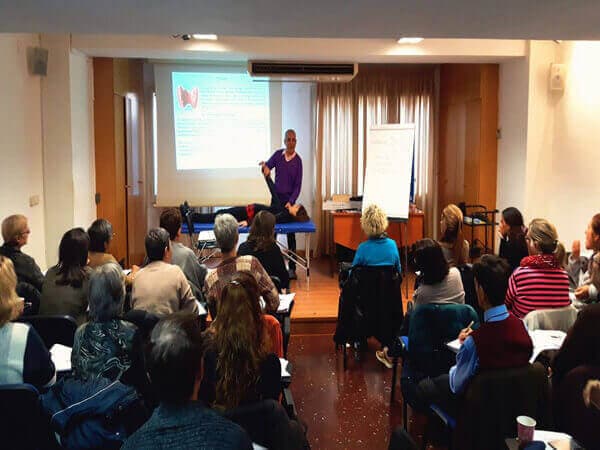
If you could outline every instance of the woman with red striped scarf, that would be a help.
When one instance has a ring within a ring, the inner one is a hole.
[[[533,219],[530,224],[525,239],[528,246],[529,256],[522,259],[520,265],[511,276],[505,302],[508,310],[521,319],[532,310],[559,308],[569,306],[571,302],[569,296],[569,276],[556,257],[556,252],[558,245],[558,237],[555,226],[544,219]]]

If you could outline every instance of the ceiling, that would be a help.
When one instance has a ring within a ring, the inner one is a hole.
[[[118,0],[0,0],[0,32],[135,34],[215,33],[232,36],[353,38],[396,38],[400,35],[433,38],[553,39],[576,40],[600,40],[600,2],[596,0],[378,0],[363,1],[343,0],[263,0],[253,1],[231,0]]]

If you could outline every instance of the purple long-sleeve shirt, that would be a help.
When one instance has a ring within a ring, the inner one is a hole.
[[[276,172],[275,177],[275,190],[283,206],[287,203],[295,204],[300,193],[302,181],[302,162],[300,157],[297,153],[290,161],[286,161],[284,154],[285,149],[279,149],[270,157],[266,164],[271,169],[275,168]]]

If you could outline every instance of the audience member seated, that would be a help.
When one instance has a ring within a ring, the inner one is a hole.
[[[468,262],[469,254],[469,243],[464,239],[462,230],[463,222],[463,215],[461,210],[454,204],[449,204],[442,212],[440,224],[440,228],[441,238],[439,242],[442,248],[444,255],[450,266],[462,266]]]
[[[149,231],[145,239],[145,244],[148,264],[137,272],[133,283],[132,298],[132,309],[141,309],[162,317],[181,310],[198,314],[198,305],[185,275],[179,267],[170,263],[172,255],[169,234],[164,228],[156,228]]]
[[[568,269],[569,274],[577,283],[578,289],[575,290],[575,295],[578,300],[582,302],[587,303],[598,300],[598,290],[591,282],[591,267],[593,257],[588,258],[581,256],[580,249],[580,242],[577,240],[573,242],[571,256],[570,254]],[[587,227],[585,234],[585,248],[593,251],[593,256],[597,254],[600,250],[600,214],[596,214],[592,218]]]
[[[278,400],[281,392],[281,367],[277,354],[282,354],[282,345],[281,330],[278,336],[274,336],[268,330],[267,322],[274,318],[261,312],[257,283],[251,273],[239,272],[223,288],[216,319],[206,333],[208,341],[207,352],[205,356],[205,370],[206,386],[207,400],[225,409],[235,408],[241,404],[267,399]]]
[[[207,408],[198,399],[198,393],[203,374],[202,364],[203,356],[203,345],[199,321],[195,315],[179,313],[164,319],[158,323],[151,334],[148,367],[153,386],[161,403],[149,420],[124,443],[122,450],[134,449],[138,450],[162,448],[181,449],[204,448],[228,450],[250,450],[252,445],[247,435],[240,427]]]
[[[278,277],[281,283],[280,287],[285,290],[289,290],[289,275],[280,249],[276,242],[275,235],[275,216],[271,213],[267,211],[260,211],[254,218],[247,241],[243,243],[239,246],[238,253],[240,256],[249,255],[256,257],[269,275]]]
[[[112,226],[110,222],[104,219],[96,219],[87,230],[90,239],[89,256],[88,264],[92,269],[107,263],[118,263],[114,256],[108,252],[113,236],[114,236]]]
[[[522,260],[520,265],[512,274],[510,280],[505,302],[509,311],[522,320],[528,312],[540,309],[562,308],[570,305],[569,290],[569,278],[567,273],[561,266],[556,257],[558,238],[555,226],[544,219],[534,219],[530,223],[526,238],[530,255]]]
[[[432,303],[447,304],[465,304],[465,294],[459,270],[455,267],[450,267],[439,243],[431,239],[427,238],[419,241],[415,244],[415,269],[420,272],[418,279],[419,284],[413,295],[413,301],[415,306]],[[382,351],[376,351],[376,358],[388,368],[392,368],[392,361],[388,353],[389,348],[385,347]],[[406,313],[400,335],[407,335],[410,322],[410,314]]]
[[[449,303],[464,304],[464,300],[465,296],[460,273],[456,267],[451,267],[444,255],[443,248],[435,241],[431,239],[424,239],[417,242],[415,249],[415,269],[420,272],[419,279],[419,284],[413,295],[414,306],[431,303]]]
[[[215,219],[214,230],[215,237],[222,254],[222,260],[215,270],[209,273],[205,281],[205,291],[211,315],[214,319],[219,310],[218,303],[222,295],[222,290],[236,273],[240,271],[248,271],[252,273],[259,287],[259,292],[265,303],[265,311],[270,312],[276,312],[279,305],[279,298],[278,293],[269,275],[262,266],[259,260],[251,255],[237,256],[238,230],[238,224],[235,218],[229,214],[221,214]]]
[[[40,337],[35,330],[27,324],[9,322],[21,314],[23,307],[23,300],[17,297],[16,291],[17,279],[12,261],[4,256],[0,256],[0,384],[13,384],[28,383],[33,385],[40,391],[55,383],[55,368],[49,353]]]
[[[26,245],[31,232],[28,226],[28,222],[26,217],[22,215],[11,215],[3,220],[2,225],[2,235],[4,243],[0,248],[0,255],[7,257],[13,262],[15,272],[19,283],[26,283],[32,286],[41,293],[44,276],[33,258],[25,254],[21,251],[22,247]]]
[[[395,241],[387,237],[386,232],[388,225],[387,217],[384,211],[376,205],[369,205],[362,214],[360,221],[362,230],[367,235],[368,240],[361,243],[358,247],[351,266],[394,266],[401,273],[400,259],[397,245]]]
[[[428,378],[420,382],[418,392],[426,403],[434,403],[452,415],[456,415],[458,395],[464,392],[471,379],[480,371],[495,370],[524,367],[528,365],[533,349],[532,341],[523,323],[508,311],[504,303],[511,268],[505,260],[493,255],[484,255],[479,263],[474,264],[474,275],[479,304],[484,311],[484,322],[475,332],[470,328],[463,329],[458,337],[462,345],[456,357],[456,365],[451,368],[449,373],[432,379]]]
[[[180,267],[187,279],[194,295],[198,300],[203,299],[202,290],[207,272],[206,266],[199,263],[198,258],[192,249],[184,245],[181,241],[181,232],[182,218],[179,209],[175,208],[171,208],[162,212],[160,219],[160,227],[164,228],[169,234],[171,242],[171,248],[172,256],[171,263]]]
[[[59,246],[59,263],[48,270],[43,285],[39,315],[67,315],[73,317],[79,325],[87,321],[88,297],[88,281],[90,269],[86,266],[90,241],[86,232],[81,228],[74,228],[64,233]]]
[[[578,366],[587,365],[600,366],[600,304],[593,304],[581,310],[573,326],[568,332],[563,344],[554,358],[552,364],[552,376],[553,386],[558,386],[567,373]]]
[[[527,244],[525,238],[526,230],[521,212],[516,207],[508,207],[502,211],[498,232],[500,236],[500,243],[499,256],[506,259],[513,272],[519,266],[521,261],[524,257],[529,256]]]
[[[90,321],[79,327],[76,332],[71,358],[73,375],[78,379],[85,381],[102,377],[113,381],[117,380],[134,387],[142,394],[148,394],[148,382],[145,370],[143,346],[137,327],[130,322],[118,319],[122,314],[125,295],[125,288],[120,266],[114,263],[108,263],[93,269],[89,281],[89,311]]]

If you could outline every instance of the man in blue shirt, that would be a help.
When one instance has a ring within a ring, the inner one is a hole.
[[[523,323],[508,311],[504,303],[511,268],[505,260],[493,255],[484,255],[479,263],[474,264],[473,271],[478,302],[484,313],[484,322],[479,329],[474,331],[470,328],[462,329],[458,338],[462,344],[456,358],[456,364],[450,370],[448,375],[443,375],[434,379],[425,379],[419,385],[419,394],[428,404],[435,403],[451,415],[455,415],[457,395],[463,393],[474,375],[481,370],[497,370],[527,366],[533,348],[531,340]]]

